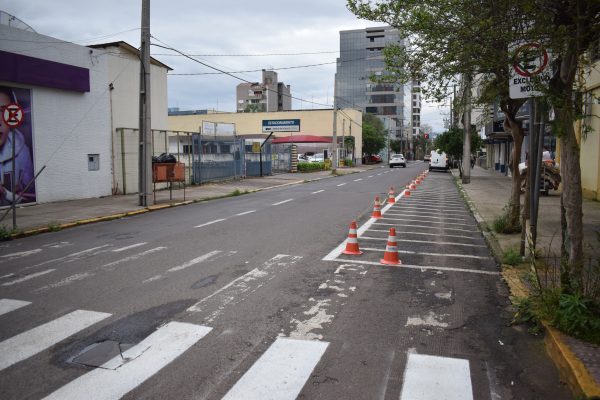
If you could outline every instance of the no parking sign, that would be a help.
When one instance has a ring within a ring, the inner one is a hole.
[[[2,118],[4,122],[8,126],[12,129],[21,126],[24,120],[24,112],[21,106],[15,103],[10,103],[3,107],[2,112]]]

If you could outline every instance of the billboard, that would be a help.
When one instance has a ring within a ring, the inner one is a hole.
[[[8,104],[17,103],[24,111],[23,123],[20,127],[12,129],[0,117],[0,206],[11,205],[14,198],[19,204],[26,203],[36,202],[36,192],[33,180],[35,174],[33,160],[33,140],[31,94],[31,89],[4,86],[0,86],[0,110],[4,111]],[[13,142],[14,144],[14,157],[13,154]]]
[[[300,119],[288,119],[286,120],[262,120],[262,133],[279,132],[300,132]]]
[[[201,135],[227,136],[235,136],[235,124],[233,123],[212,122],[203,120],[201,127]]]

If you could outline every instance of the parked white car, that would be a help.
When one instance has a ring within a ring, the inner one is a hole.
[[[406,161],[403,155],[404,154],[393,154],[390,159],[389,163],[389,167],[391,168],[398,167],[396,166],[406,168]]]
[[[448,158],[445,152],[442,152],[438,150],[431,150],[431,159],[429,167],[429,171],[437,169],[446,171],[449,169]]]
[[[315,163],[320,162],[324,162],[324,154],[322,153],[318,153],[311,156],[307,157],[309,162]]]

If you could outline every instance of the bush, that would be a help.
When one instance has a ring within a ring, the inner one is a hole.
[[[508,225],[508,218],[505,212],[499,216],[495,218],[492,224],[492,227],[495,232],[505,234],[509,234],[521,232],[521,226],[520,224],[514,227]]]
[[[568,294],[562,293],[558,299],[558,303],[549,309],[554,311],[551,322],[554,326],[560,330],[573,336],[595,344],[600,343],[600,318],[594,311],[595,306],[591,300],[584,298],[578,294]]]
[[[313,162],[306,163],[308,162],[300,162],[302,163],[298,163],[298,171],[301,172],[310,172],[322,170],[326,170],[324,162],[311,163]]]
[[[344,165],[349,167],[353,167],[354,165],[353,160],[349,159],[345,159],[347,160],[344,160]]]
[[[514,266],[522,262],[522,259],[520,255],[517,251],[513,249],[510,249],[504,253],[502,261],[505,265],[506,264]]]

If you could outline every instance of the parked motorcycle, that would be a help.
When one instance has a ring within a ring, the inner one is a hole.
[[[552,160],[548,160],[541,163],[540,180],[540,192],[547,197],[550,189],[557,190],[561,182],[560,170],[559,165]],[[522,178],[521,187],[523,192],[527,186],[527,180],[528,176],[526,163],[519,163],[519,172]]]

